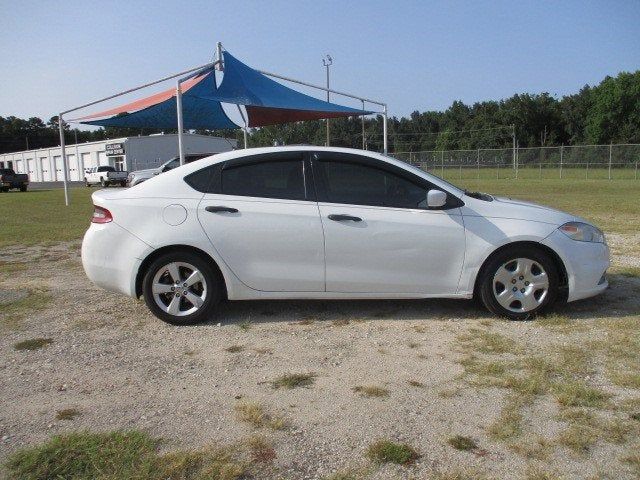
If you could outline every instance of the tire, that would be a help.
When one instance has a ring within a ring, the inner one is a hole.
[[[486,308],[494,314],[514,320],[525,320],[533,318],[551,307],[559,297],[559,274],[556,264],[550,256],[541,250],[533,247],[519,246],[506,248],[488,259],[483,267],[479,278],[478,291],[480,299]]]
[[[21,192],[25,192],[27,191],[27,187],[26,185],[22,185],[21,187],[20,185],[20,190]]]
[[[120,186],[124,188],[125,187],[127,186],[127,182],[126,181],[122,181],[121,183],[120,181]]]
[[[101,178],[100,181],[101,187],[105,188],[109,186],[109,182],[107,181],[103,178]]]
[[[152,313],[162,321],[175,325],[189,325],[203,322],[211,318],[217,306],[223,298],[223,281],[218,273],[206,259],[194,253],[177,251],[161,255],[149,265],[143,280],[143,294],[145,302]],[[197,270],[200,274],[200,280],[185,288],[185,280]],[[191,301],[199,301],[203,302],[199,307]],[[180,281],[176,283],[174,277],[177,273]],[[161,293],[154,293],[154,284],[156,292],[160,292],[157,286],[161,286]]]

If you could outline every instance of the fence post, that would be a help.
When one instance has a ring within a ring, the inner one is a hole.
[[[514,159],[515,157],[515,179],[518,179],[519,161],[519,156],[518,145],[516,145],[515,150]]]
[[[638,162],[635,162],[635,168],[634,179],[637,180],[638,164]]]
[[[585,179],[588,179],[589,166],[589,162],[587,162],[586,167],[586,172]]]
[[[462,180],[462,164],[460,164],[459,167],[459,179]]]
[[[477,180],[479,180],[480,176],[480,149],[478,149],[477,152]]]
[[[498,181],[499,177],[499,171],[500,165],[498,162],[496,170],[496,178]]]
[[[442,150],[441,153],[441,176],[444,180],[444,150]]]
[[[539,165],[539,178],[542,179],[542,162],[540,162]]]
[[[609,155],[608,174],[608,179],[611,180],[611,171],[612,153],[612,145],[610,142]]]
[[[559,175],[561,180],[563,177],[563,150],[564,146],[562,143],[560,150],[560,170]]]

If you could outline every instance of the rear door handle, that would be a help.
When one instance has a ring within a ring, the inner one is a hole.
[[[238,209],[230,207],[222,206],[207,206],[205,209],[207,212],[216,213],[224,212],[231,213],[237,213]]]
[[[349,215],[339,214],[331,214],[327,217],[331,220],[336,221],[350,221],[359,222],[363,220],[359,217]]]

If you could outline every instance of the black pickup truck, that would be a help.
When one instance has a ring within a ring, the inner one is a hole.
[[[6,192],[12,189],[18,189],[23,192],[26,191],[29,183],[29,178],[27,174],[16,174],[13,169],[0,168],[0,192]]]

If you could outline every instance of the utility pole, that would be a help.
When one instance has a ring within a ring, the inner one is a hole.
[[[328,53],[323,59],[323,64],[326,69],[326,78],[327,98],[327,102],[331,101],[330,100],[330,91],[329,93],[330,85],[330,71],[329,67],[332,65],[333,61],[331,56]],[[330,133],[329,120],[327,117],[326,122],[326,146],[330,146]]]

